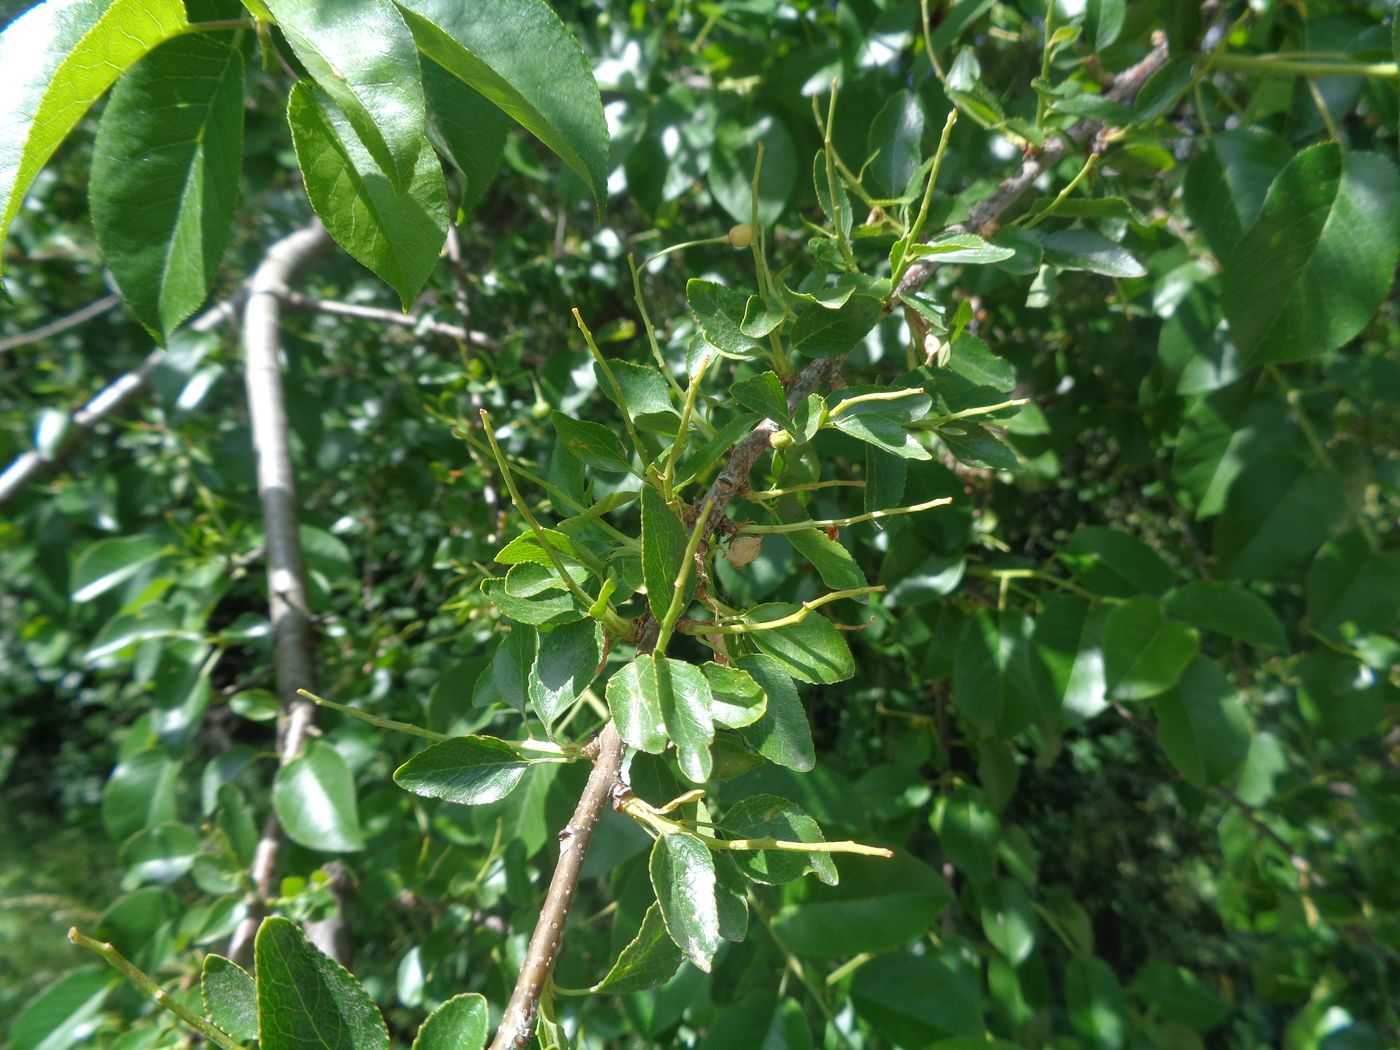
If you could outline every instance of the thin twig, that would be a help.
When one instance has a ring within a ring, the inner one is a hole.
[[[499,342],[487,333],[388,309],[315,298],[290,290],[282,290],[281,296],[286,305],[293,309],[354,318],[408,328],[462,341],[489,350],[499,349]]]
[[[115,308],[121,301],[120,295],[113,293],[95,301],[61,318],[30,331],[0,339],[0,352],[6,351],[41,341],[80,325]]]

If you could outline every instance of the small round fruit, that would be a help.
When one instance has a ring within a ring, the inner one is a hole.
[[[747,223],[740,223],[732,227],[727,235],[727,239],[730,244],[739,248],[749,247],[753,240],[753,230],[751,225]]]

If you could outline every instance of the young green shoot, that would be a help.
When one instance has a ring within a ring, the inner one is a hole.
[[[746,621],[734,624],[717,624],[709,622],[701,622],[690,624],[687,633],[707,635],[728,635],[747,634],[793,626],[801,623],[816,609],[841,599],[859,597],[869,594],[882,593],[887,589],[883,586],[866,586],[866,587],[830,592],[802,603],[798,610],[786,616],[770,621],[757,622]]]
[[[769,525],[745,524],[738,530],[740,534],[778,534],[799,532],[811,529],[839,528],[870,521],[920,512],[952,503],[952,497],[942,497],[914,505],[873,511],[841,518],[810,520]]]
[[[620,385],[606,359],[602,354],[578,309],[574,307],[572,314],[584,338],[591,355],[611,388],[615,402],[622,417],[626,432],[642,463],[644,472],[650,472],[652,460],[636,429]]]

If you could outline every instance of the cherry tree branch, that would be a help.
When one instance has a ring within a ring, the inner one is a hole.
[[[298,689],[316,690],[313,624],[308,602],[305,565],[298,532],[298,510],[283,389],[280,334],[281,310],[288,286],[332,242],[319,221],[274,243],[250,279],[244,318],[245,379],[264,522],[270,615],[274,640],[275,681],[280,710],[277,745],[279,763],[285,765],[301,752],[314,719],[314,704],[296,694]],[[267,818],[250,870],[255,900],[229,942],[228,956],[238,962],[248,960],[264,902],[273,895],[277,861],[284,835],[274,813]]]

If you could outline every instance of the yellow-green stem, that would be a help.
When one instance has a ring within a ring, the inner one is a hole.
[[[798,532],[816,528],[820,529],[845,527],[863,522],[920,512],[952,503],[952,497],[944,497],[911,506],[879,510],[843,518],[811,520],[770,525],[746,524],[739,529],[740,534],[778,534]]]
[[[695,519],[675,583],[675,589],[659,627],[654,653],[662,657],[685,603],[685,590],[698,548],[708,524],[709,515],[714,504],[714,497],[710,496],[703,503]]]
[[[635,427],[632,417],[621,388],[609,364],[599,349],[588,327],[582,318],[578,308],[573,308],[572,314],[584,338],[591,355],[602,372],[612,391],[615,402],[621,414],[626,431],[642,463],[644,471],[650,471],[651,459]]]
[[[694,625],[693,633],[709,635],[746,634],[792,626],[801,623],[815,610],[837,600],[884,592],[885,586],[869,586],[832,592],[804,602],[796,612],[774,620],[755,623],[726,624],[700,623]]]

